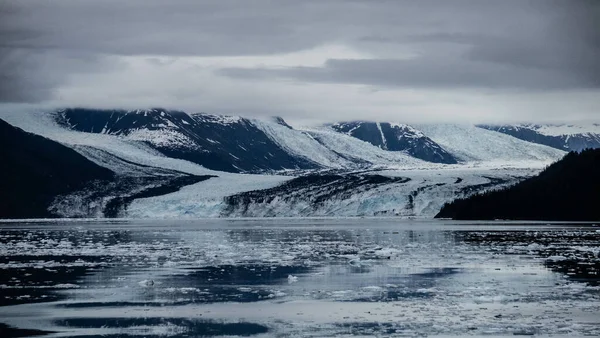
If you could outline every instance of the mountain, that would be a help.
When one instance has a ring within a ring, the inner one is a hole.
[[[328,128],[304,129],[298,130],[270,121],[253,120],[254,124],[283,149],[294,156],[310,159],[320,164],[323,168],[347,170],[352,170],[394,167],[413,167],[418,166],[427,167],[433,164],[413,157],[403,152],[397,152],[387,151],[368,143],[348,135],[340,133]]]
[[[64,146],[96,165],[114,173],[112,180],[97,184],[90,180],[81,189],[55,194],[45,210],[52,215],[63,217],[141,217],[150,218],[290,216],[370,216],[433,217],[445,203],[455,198],[516,183],[538,172],[540,168],[564,156],[564,151],[520,140],[508,135],[467,125],[426,125],[392,129],[414,135],[428,151],[435,151],[438,146],[459,162],[455,164],[434,163],[412,156],[407,149],[399,152],[386,136],[386,149],[328,126],[309,128],[295,128],[280,118],[259,119],[190,113],[160,109],[130,110],[65,109],[51,112],[29,112],[2,111],[1,116],[10,124]],[[19,141],[10,146],[18,150]],[[7,157],[9,166],[16,160]]]
[[[469,126],[437,125],[410,126],[390,123],[362,122],[337,123],[326,127],[295,129],[280,118],[268,119],[251,119],[240,117],[202,114],[160,109],[132,110],[103,110],[74,108],[61,110],[52,114],[54,122],[64,129],[81,132],[115,136],[128,141],[141,143],[168,157],[186,160],[200,165],[208,169],[236,173],[258,173],[333,169],[350,170],[373,168],[426,167],[436,163],[447,164],[466,163],[476,161],[552,161],[563,155],[560,151],[540,145],[534,145],[503,134]]]
[[[458,159],[448,152],[442,147],[426,136],[421,132],[410,126],[401,124],[359,121],[341,122],[330,125],[330,129],[346,134],[364,141],[376,146],[384,150],[392,151],[405,152],[412,156],[429,162],[450,164],[454,164],[458,163]]]
[[[0,218],[91,217],[117,217],[134,199],[175,192],[184,186],[212,178],[208,175],[192,175],[172,170],[142,165],[125,160],[107,152],[103,153],[84,147],[70,147],[44,137],[26,132],[0,119],[0,189]],[[107,163],[122,170],[116,172],[106,167]]]
[[[0,167],[0,218],[49,217],[54,215],[47,210],[56,196],[70,193],[87,188],[94,184],[105,184],[114,180],[115,174],[110,170],[102,167],[92,162],[77,152],[70,148],[40,136],[28,133],[5,122],[0,119],[0,155],[1,160]]]
[[[529,124],[522,124],[518,125],[477,125],[481,128],[506,134],[529,142],[541,144],[567,151],[579,151],[589,148],[600,148],[600,124],[591,124],[586,126],[578,125],[551,125]]]
[[[366,143],[353,141],[351,137],[338,137],[334,140],[323,140],[316,137],[317,131],[296,130],[280,118],[264,120],[205,114],[188,114],[184,112],[156,109],[126,111],[122,110],[97,110],[76,108],[61,110],[54,114],[54,119],[59,126],[71,130],[80,132],[113,135],[132,141],[142,142],[169,157],[187,160],[201,165],[209,169],[230,172],[259,173],[288,170],[355,169],[373,166],[402,165],[418,165],[421,161],[405,153],[393,153],[369,146],[368,150],[358,151],[365,157],[357,156],[357,150],[365,148]]]
[[[110,134],[146,143],[166,156],[187,160],[201,165],[210,169],[231,172],[246,172],[288,169],[317,169],[322,167],[309,159],[294,156],[281,149],[249,120],[244,118],[201,114],[190,115],[183,112],[160,109],[134,110],[130,111],[120,110],[98,110],[77,108],[61,110],[56,115],[57,122],[66,128],[80,132]]]
[[[588,149],[580,153],[572,152],[567,155],[561,160],[553,164],[536,176],[523,181],[511,187],[505,189],[478,194],[464,199],[459,199],[445,205],[436,217],[466,220],[490,220],[497,219],[530,220],[583,221],[600,221],[600,177],[597,172],[600,167],[600,149]]]
[[[533,144],[502,133],[479,128],[473,125],[457,124],[418,124],[414,127],[461,160],[467,162],[485,162],[489,165],[502,166],[506,164],[513,165],[520,162],[523,167],[528,167],[533,162],[551,162],[563,157],[566,152],[543,145]]]

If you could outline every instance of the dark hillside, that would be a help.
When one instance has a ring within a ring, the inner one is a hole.
[[[115,178],[113,172],[90,161],[72,149],[46,138],[26,132],[7,123],[0,118],[0,218],[26,218],[49,217],[53,216],[47,209],[55,196],[65,194],[82,189],[92,181],[111,181]]]
[[[521,182],[514,186],[497,191],[492,191],[457,200],[445,205],[435,218],[450,218],[460,220],[491,220],[496,219],[529,220],[586,221],[600,221],[600,149],[588,149],[579,153],[573,152],[568,154],[561,160],[551,165],[537,176]]]

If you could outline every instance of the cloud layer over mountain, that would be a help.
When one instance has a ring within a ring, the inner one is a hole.
[[[122,107],[126,108],[160,106],[190,110],[251,115],[280,115],[293,120],[344,120],[357,118],[413,122],[444,121],[492,122],[524,120],[594,120],[600,117],[600,2],[591,0],[503,1],[459,0],[388,1],[346,0],[316,1],[128,0],[77,1],[6,0],[0,3],[0,99],[3,110],[26,106],[45,107],[69,106]]]

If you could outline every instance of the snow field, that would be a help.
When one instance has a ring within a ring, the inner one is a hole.
[[[566,154],[565,152],[546,146],[523,141],[508,135],[479,128],[471,125],[431,124],[429,125],[415,125],[416,128],[420,130],[427,136],[450,152],[468,162],[472,162],[489,161],[493,162],[526,163],[533,164],[541,162],[548,163],[555,161],[559,159]]]

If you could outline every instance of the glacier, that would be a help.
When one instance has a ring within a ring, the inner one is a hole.
[[[439,144],[458,156],[465,161],[471,162],[484,161],[491,165],[494,163],[511,162],[516,166],[527,166],[529,163],[537,161],[554,161],[559,156],[565,153],[553,148],[546,146],[523,141],[511,136],[479,128],[473,125],[445,124],[431,124],[427,125],[414,125],[426,135]]]
[[[486,189],[493,189],[516,183],[536,173],[540,169],[530,168],[491,168],[471,167],[463,168],[389,170],[365,173],[350,173],[340,174],[325,183],[288,188],[284,186],[295,178],[278,176],[281,180],[264,180],[265,175],[235,176],[236,181],[228,181],[225,187],[219,185],[226,180],[212,179],[186,187],[175,193],[144,199],[135,200],[128,209],[127,217],[138,218],[192,218],[215,217],[346,217],[391,216],[423,218],[432,218],[447,201]],[[380,184],[356,183],[362,179],[378,176],[389,178],[399,178],[403,180],[390,180]],[[247,202],[231,203],[236,200],[243,200],[248,193],[252,193]],[[313,176],[322,177],[327,175],[321,174]]]

